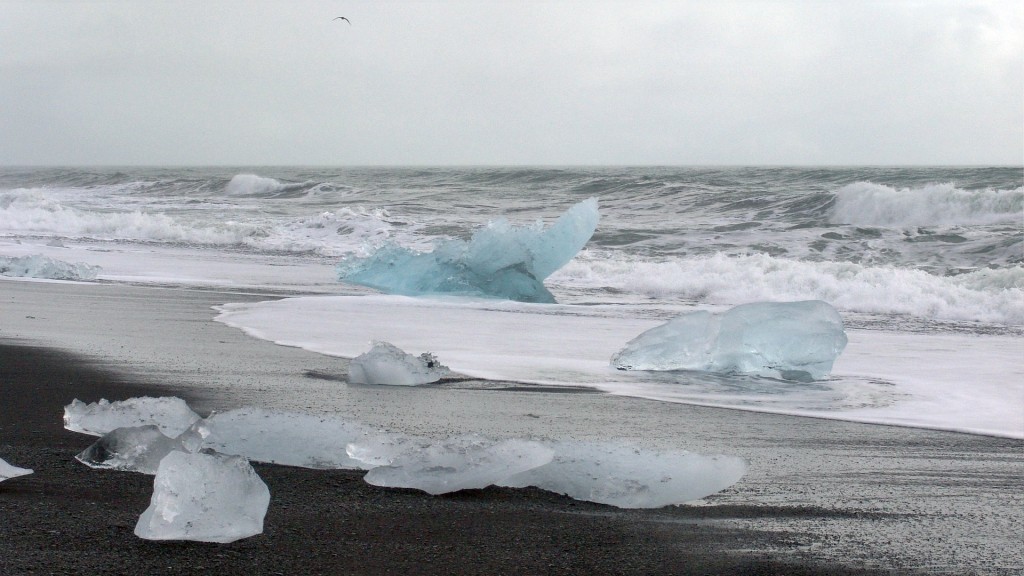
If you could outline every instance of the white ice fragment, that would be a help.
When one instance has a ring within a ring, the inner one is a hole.
[[[349,445],[349,454],[373,466],[363,479],[370,485],[418,489],[436,495],[467,489],[478,489],[497,484],[511,476],[551,461],[552,451],[538,442],[516,439],[493,441],[477,435],[462,436],[439,441],[429,439],[385,434]]]
[[[339,279],[397,294],[412,295],[443,293],[467,294],[529,302],[554,303],[554,296],[542,285],[545,278],[570,261],[589,240],[595,231],[599,218],[597,198],[590,198],[571,207],[546,230],[540,222],[532,226],[513,226],[503,219],[498,219],[474,233],[470,240],[450,239],[437,243],[431,252],[419,252],[392,244],[380,247],[376,252],[365,258],[349,257],[338,266]]]
[[[572,498],[626,508],[653,508],[682,503],[698,499],[722,490],[735,483],[743,476],[747,468],[745,461],[737,457],[718,455],[706,455],[681,451],[644,450],[626,445],[610,443],[560,442],[552,445],[554,456],[550,463],[515,475],[499,484],[503,486],[518,487],[534,486],[546,490],[567,495]]]
[[[4,276],[77,281],[95,279],[101,268],[83,263],[70,263],[40,255],[32,255],[19,257],[0,257],[0,275]],[[56,246],[64,247],[58,239]]]
[[[682,315],[639,335],[611,358],[612,365],[623,370],[695,370],[721,373],[740,372],[800,381],[819,380],[827,377],[835,360],[848,343],[841,317],[833,307],[821,300],[780,303],[754,303],[737,306],[721,314],[700,311]]]
[[[365,467],[358,461],[350,459],[345,448],[348,444],[359,440],[367,431],[365,425],[337,418],[300,413],[272,411],[250,407],[211,414],[207,419],[197,421],[191,429],[195,444],[227,454],[240,455],[255,461],[318,469],[357,469]],[[189,448],[189,440],[184,443]]]
[[[152,540],[187,540],[226,543],[261,533],[270,498],[269,490],[245,458],[214,453],[191,453],[172,451],[161,461],[154,479],[154,490],[149,507],[139,517],[134,533],[141,538]]]
[[[138,397],[120,401],[110,402],[105,399],[88,404],[76,399],[64,408],[64,427],[69,430],[86,434],[101,436],[118,428],[141,426],[153,424],[157,425],[163,433],[171,437],[176,437],[189,428],[200,417],[188,407],[184,400],[176,397]]]
[[[353,359],[349,366],[348,382],[356,384],[392,385],[413,386],[435,382],[449,375],[449,369],[444,366],[430,353],[414,356],[387,342],[375,342],[370,350]]]
[[[162,459],[172,451],[186,451],[182,438],[171,438],[163,434],[157,425],[152,424],[143,426],[118,428],[104,435],[78,455],[76,459],[92,468],[111,469],[139,472],[147,474],[155,474]]]
[[[16,477],[34,473],[32,469],[21,468],[8,464],[4,459],[0,458],[0,482]]]

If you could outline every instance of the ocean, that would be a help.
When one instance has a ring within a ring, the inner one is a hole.
[[[417,354],[428,350],[457,372],[476,378],[558,386],[583,386],[654,400],[1024,438],[1024,169],[1018,167],[369,167],[361,168],[291,167],[9,168],[0,168],[0,259],[33,256],[96,267],[88,281],[224,290],[226,304],[210,316],[255,336],[332,355],[354,357],[380,339]],[[740,303],[809,300],[827,301],[841,313],[850,341],[827,380],[803,384],[760,377],[680,372],[620,372],[609,367],[609,357],[637,334],[692,309],[721,311]],[[372,255],[388,244],[428,252],[447,239],[465,239],[502,218],[517,226],[547,226],[576,203],[595,197],[601,217],[593,237],[574,258],[543,281],[557,303],[541,304],[459,296],[417,297],[390,295],[337,280],[338,263]],[[262,303],[232,304],[232,290],[287,296]]]

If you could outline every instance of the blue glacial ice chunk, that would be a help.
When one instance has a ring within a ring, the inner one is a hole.
[[[682,315],[643,333],[631,341],[611,358],[612,365],[623,370],[692,370],[725,373],[739,372],[799,381],[819,380],[827,377],[835,360],[848,343],[841,317],[833,307],[821,300],[784,303],[754,303],[737,306],[721,314],[700,311]]]
[[[19,467],[11,465],[1,458],[0,459],[0,482],[16,477],[25,475],[32,474],[34,470]]]
[[[173,451],[187,451],[183,438],[171,438],[162,433],[156,424],[118,428],[104,435],[82,452],[75,456],[77,460],[93,468],[139,472],[146,474],[155,474],[162,459]]]
[[[349,365],[348,382],[357,384],[415,386],[435,382],[449,375],[449,369],[444,366],[430,353],[424,353],[419,356],[414,356],[387,342],[375,342],[369,351],[353,359]]]
[[[140,517],[133,533],[141,538],[152,540],[185,540],[224,543],[231,542],[261,533],[270,498],[269,490],[245,458],[212,452],[192,453],[173,451],[161,460],[154,479],[154,489],[150,504]]]
[[[725,489],[740,480],[747,470],[747,464],[742,458],[722,455],[707,455],[678,450],[646,450],[624,444],[563,441],[550,445],[555,455],[549,463],[520,473],[500,482],[501,486],[518,487],[532,486],[574,498],[623,508],[656,508],[696,500]]]
[[[70,263],[40,255],[32,255],[20,257],[0,257],[0,275],[14,277],[24,277],[44,279],[82,281],[80,280],[94,280],[102,268],[84,263]]]
[[[396,294],[411,295],[446,293],[491,297],[528,302],[552,303],[555,299],[542,283],[544,279],[570,261],[589,240],[596,228],[599,219],[597,198],[591,198],[573,206],[545,230],[540,222],[529,226],[515,227],[504,219],[497,220],[473,234],[470,240],[451,239],[437,243],[431,252],[419,252],[390,244],[382,247],[366,258],[348,257],[338,267],[339,279]]]

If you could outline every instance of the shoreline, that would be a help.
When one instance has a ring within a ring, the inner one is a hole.
[[[182,573],[205,567],[259,573],[457,573],[730,574],[734,573],[847,574],[890,573],[961,574],[1018,574],[1024,559],[1015,545],[1024,516],[1024,442],[1010,439],[671,404],[594,393],[546,394],[510,383],[488,383],[493,389],[471,389],[471,382],[426,389],[355,387],[344,384],[345,361],[253,339],[211,320],[213,303],[281,297],[144,287],[0,281],[3,321],[0,325],[0,457],[37,473],[0,483],[0,572]],[[169,394],[182,396],[200,413],[246,405],[314,411],[329,409],[384,428],[438,435],[482,428],[491,435],[625,439],[649,446],[676,446],[692,451],[741,455],[751,467],[740,483],[695,505],[647,511],[623,510],[577,501],[537,490],[487,489],[440,497],[365,485],[361,472],[312,470],[255,464],[272,493],[264,534],[229,545],[145,542],[132,535],[135,520],[148,503],[153,477],[89,469],[72,458],[94,439],[62,430],[61,408],[75,397],[85,401]]]

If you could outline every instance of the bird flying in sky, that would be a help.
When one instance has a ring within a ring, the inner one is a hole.
[[[351,25],[351,21],[348,18],[344,17],[337,17],[333,19],[336,20],[340,19],[343,20],[347,22]]]

